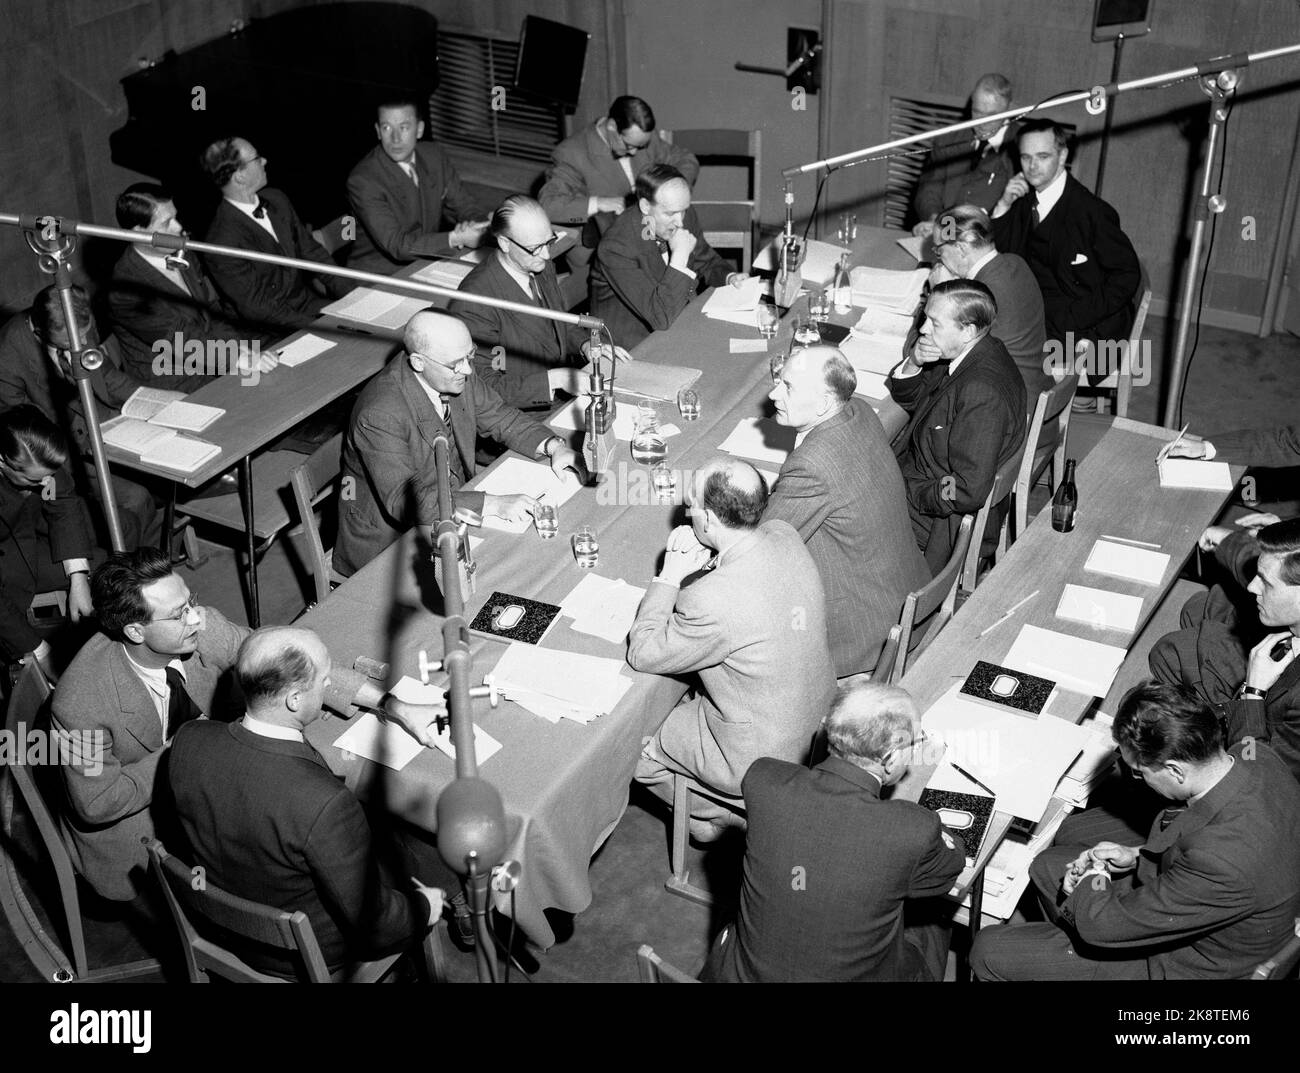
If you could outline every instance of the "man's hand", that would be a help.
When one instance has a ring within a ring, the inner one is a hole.
[[[1248,530],[1254,535],[1260,529],[1282,521],[1278,515],[1267,512],[1255,512],[1244,515],[1236,520],[1235,525]]]
[[[1016,200],[1028,193],[1030,187],[1022,172],[1016,174],[1007,184],[991,215],[995,217],[999,217],[1009,210]]]
[[[912,359],[917,365],[922,366],[944,360],[942,352],[936,344],[928,336],[922,336],[917,339],[913,352]]]
[[[384,702],[384,709],[387,719],[399,725],[416,740],[426,747],[434,747],[437,731],[436,721],[447,714],[444,703],[428,704],[411,704],[389,695]]]
[[[747,274],[738,272],[729,274],[726,279],[726,283],[734,287],[739,288],[743,286],[751,277]]]
[[[411,880],[416,890],[425,897],[429,904],[430,913],[427,925],[431,927],[437,923],[442,914],[446,901],[445,893],[441,888],[429,886],[423,883],[416,877],[412,875]]]
[[[1290,630],[1270,634],[1262,639],[1251,651],[1248,662],[1248,670],[1245,685],[1267,692],[1297,655],[1297,644]],[[1271,656],[1271,649],[1282,639],[1291,639],[1292,643],[1281,659],[1274,661]]]
[[[1170,445],[1165,457],[1196,459],[1204,458],[1207,453],[1206,441],[1191,441],[1184,439]]]
[[[79,622],[82,618],[94,614],[94,607],[87,573],[79,572],[71,575],[69,579],[68,602],[68,614],[73,623]]]
[[[703,567],[713,555],[712,551],[700,543],[690,525],[683,525],[675,528],[670,534],[667,544],[663,565],[658,576],[664,580],[678,585],[686,577]]]
[[[478,246],[489,224],[488,220],[480,221],[463,221],[457,224],[450,235],[450,243],[453,248],[473,248]]]
[[[685,267],[698,242],[697,237],[683,227],[677,230],[669,240],[670,256],[670,263],[677,267]]]
[[[566,471],[572,472],[578,479],[581,484],[585,484],[589,478],[583,457],[567,446],[556,449],[549,459],[550,468],[557,477],[563,480]]]
[[[625,211],[627,205],[624,199],[612,197],[597,197],[595,204],[596,213],[611,213],[618,215]]]
[[[928,220],[919,222],[914,225],[911,234],[916,237],[929,238],[932,236],[934,229],[934,216]]]
[[[524,494],[495,495],[486,494],[483,513],[485,517],[496,517],[508,522],[515,523],[521,522],[532,516],[537,502],[535,498]],[[551,465],[554,469],[554,458]]]
[[[1232,528],[1221,526],[1210,526],[1204,530],[1197,542],[1199,548],[1205,552],[1212,552],[1233,532]]]
[[[1101,842],[1088,851],[1088,855],[1094,863],[1103,865],[1113,875],[1121,875],[1134,870],[1138,863],[1140,847],[1128,847],[1112,842]]]

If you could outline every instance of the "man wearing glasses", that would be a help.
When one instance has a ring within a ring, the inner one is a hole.
[[[586,365],[590,333],[579,327],[496,308],[453,301],[448,310],[464,322],[478,348],[474,359],[475,375],[495,389],[506,403],[524,410],[550,408],[553,388],[562,386],[574,391],[576,375],[568,372]],[[461,284],[459,291],[557,310],[565,308],[550,251],[559,238],[540,203],[524,195],[514,195],[506,199],[490,218],[489,231],[497,251],[474,268]],[[627,351],[617,347],[618,358],[627,360]]]
[[[489,437],[529,458],[549,458],[551,468],[562,480],[567,470],[586,480],[582,459],[547,428],[503,401],[497,392],[474,375],[475,346],[464,323],[446,314],[424,311],[410,318],[404,335],[405,350],[367,384],[356,401],[342,448],[343,491],[332,566],[343,576],[352,575],[414,525],[431,525],[439,519],[438,486],[434,441],[440,434],[448,437],[453,506],[518,523],[532,514],[537,501],[530,495],[497,495],[465,491],[462,485],[477,473],[476,437]]]
[[[178,727],[191,719],[238,714],[240,701],[229,692],[239,646],[252,631],[232,623],[213,608],[202,606],[165,555],[152,549],[114,554],[92,574],[90,588],[102,629],[85,644],[60,680],[52,710],[53,727],[72,744],[71,762],[62,766],[70,809],[63,818],[79,873],[106,899],[131,902],[140,892],[135,886],[148,862],[141,840],[170,819],[166,804],[154,804],[154,788],[159,766]],[[334,665],[323,703],[346,717],[358,706],[377,707],[385,701],[382,689],[354,670]],[[428,727],[435,710],[389,700],[387,713],[419,740],[432,745]]]
[[[202,169],[223,195],[205,238],[210,243],[312,261],[326,265],[334,264],[329,254],[313,237],[282,192],[267,187],[267,160],[246,139],[237,137],[221,139],[209,145],[200,158]],[[352,284],[337,277],[316,275],[281,266],[213,255],[206,262],[217,287],[243,320],[292,330],[309,326],[329,301],[348,292]]]

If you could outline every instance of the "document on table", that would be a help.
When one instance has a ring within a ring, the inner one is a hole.
[[[1132,633],[1136,631],[1143,604],[1142,598],[1134,596],[1067,583],[1064,588],[1056,613],[1057,617],[1086,623],[1096,627]]]
[[[457,289],[466,276],[473,270],[474,265],[458,258],[457,260],[435,260],[423,266],[411,275],[413,279],[433,285]]]
[[[614,644],[622,644],[626,639],[646,590],[632,585],[621,579],[608,579],[589,572],[561,602],[561,613],[574,619],[570,627],[575,631],[600,637]]]
[[[679,390],[694,384],[702,375],[702,371],[698,369],[667,364],[638,361],[618,363],[614,378],[614,391],[676,403]],[[584,376],[590,367],[584,370]]]
[[[493,670],[492,676],[499,690],[512,700],[554,723],[561,717],[584,723],[614,710],[631,684],[631,679],[620,673],[625,664],[625,660],[591,656],[523,644],[510,644]]]
[[[863,336],[883,336],[897,340],[901,347],[912,329],[914,319],[912,313],[898,313],[878,308],[866,309],[857,322],[853,325],[852,330],[855,334]]]
[[[839,344],[839,348],[859,374],[865,372],[882,377],[888,375],[903,359],[904,339],[890,336],[863,336],[854,331]]]
[[[365,736],[377,732],[368,730],[359,734],[356,743],[359,747],[370,745],[378,756],[342,744],[354,727],[335,742],[336,746],[399,770],[424,748],[396,723],[382,723],[369,712],[363,718],[373,719],[378,728],[378,734],[373,743]],[[433,685],[426,686],[410,676],[402,676],[390,691],[397,699],[413,704],[430,704],[443,705],[443,688]],[[473,724],[476,761],[480,766],[503,747],[501,743]],[[457,754],[448,727],[434,735],[435,746],[454,761]],[[401,762],[397,764],[389,763],[385,756]]]
[[[802,278],[805,282],[817,287],[823,287],[832,281],[843,254],[851,251],[846,247],[810,239],[806,244],[806,256],[800,270]],[[776,256],[776,243],[770,243],[759,254],[753,263],[753,271],[776,271],[779,267]]]
[[[866,266],[860,266],[853,269],[851,274],[854,304],[907,315],[915,310],[928,275],[927,270],[920,268],[902,271],[870,268]]]
[[[396,329],[403,328],[414,314],[429,307],[430,301],[426,298],[399,295],[369,287],[358,287],[340,299],[323,308],[323,313],[375,326]]]
[[[290,368],[295,367],[333,348],[336,344],[329,340],[322,338],[311,333],[308,333],[275,351],[279,364]]]
[[[1005,666],[1055,680],[1061,688],[1101,698],[1107,694],[1127,653],[1125,649],[1025,624],[1012,647],[1001,663]]]
[[[1169,563],[1170,556],[1166,553],[1098,539],[1095,543],[1085,564],[1085,570],[1104,574],[1153,586],[1159,584]]]
[[[586,431],[586,408],[589,401],[585,396],[574,400],[555,413],[548,423],[555,429]],[[634,435],[637,412],[637,407],[626,400],[615,404],[614,432],[618,440],[630,442]],[[663,423],[658,427],[665,439],[680,434],[680,428],[672,423]]]
[[[1229,465],[1223,462],[1164,457],[1158,464],[1161,488],[1190,489],[1230,492],[1234,486]]]
[[[576,475],[566,471],[563,479],[557,477],[547,464],[515,457],[506,457],[478,485],[476,490],[493,495],[505,495],[522,494],[537,498],[545,495],[548,502],[558,507],[570,499],[581,486]],[[531,517],[519,522],[508,522],[500,518],[484,518],[483,527],[506,532],[522,533],[532,525]]]
[[[927,260],[925,249],[926,239],[920,236],[910,236],[896,239],[898,245],[902,248],[919,262]]]
[[[791,428],[782,426],[772,419],[762,418],[748,418],[740,421],[718,448],[722,451],[756,461],[781,466],[794,448],[795,431]]]
[[[766,352],[769,345],[767,340],[762,338],[755,339],[737,338],[732,337],[729,348],[731,354]]]
[[[761,298],[765,281],[761,277],[752,276],[739,286],[734,286],[725,284],[716,286],[702,307],[702,313],[711,317],[720,314],[747,312],[751,314],[747,323],[755,323],[753,314]]]

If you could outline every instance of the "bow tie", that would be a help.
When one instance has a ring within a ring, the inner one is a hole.
[[[255,208],[253,211],[253,216],[258,219],[262,219],[266,217],[266,208],[265,203],[261,202],[259,199]]]

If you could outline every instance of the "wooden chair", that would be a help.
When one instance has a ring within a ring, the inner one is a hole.
[[[62,788],[52,783],[62,775],[53,767],[44,769],[51,785],[40,785],[35,769],[24,764],[0,765],[0,807],[5,843],[13,844],[15,786],[54,874],[59,901],[58,913],[68,940],[67,953],[50,934],[27,898],[10,853],[4,849],[0,899],[16,936],[39,971],[56,981],[109,982],[159,972],[158,961],[151,959],[93,968],[89,965],[81,909],[81,898],[75,868],[59,829],[57,817],[63,807]],[[12,742],[23,742],[32,734],[44,735],[47,745],[51,744],[48,704],[53,689],[33,657],[29,655],[11,696],[5,721],[5,736]]]
[[[648,944],[642,944],[637,951],[638,969],[641,983],[699,983],[700,981],[662,960]]]
[[[699,218],[705,239],[713,248],[741,249],[740,271],[747,272],[751,266],[758,232],[761,203],[761,130],[689,129],[665,132],[665,137],[674,144],[691,152],[700,160],[701,169],[713,166],[739,166],[748,168],[747,197],[742,199],[716,200],[691,199]]]
[[[903,628],[901,624],[896,624],[890,628],[885,644],[881,650],[874,669],[870,676],[870,681],[886,685],[896,684],[900,673],[898,668]]]
[[[691,882],[687,858],[690,834],[690,808],[693,798],[699,797],[720,805],[742,818],[745,814],[743,801],[706,792],[695,786],[687,776],[676,773],[673,782],[673,806],[671,844],[671,871],[664,888],[671,893],[702,905],[711,905],[714,899],[711,893]]]
[[[967,557],[976,518],[967,514],[962,520],[954,547],[945,565],[933,579],[922,588],[909,594],[905,599],[900,616],[898,647],[893,681],[897,682],[903,677],[910,656],[919,656],[933,640],[954,614],[960,572]],[[913,635],[923,625],[925,632],[919,641],[912,641]]]
[[[1293,978],[1300,963],[1300,918],[1296,918],[1292,935],[1274,955],[1259,965],[1252,974],[1251,981],[1284,981]]]
[[[369,983],[382,981],[404,954],[400,952],[330,973],[306,913],[281,910],[233,895],[207,882],[195,883],[196,872],[167,851],[157,839],[146,840],[150,870],[163,895],[181,938],[189,983],[210,983],[210,974],[240,983],[284,983],[290,981],[255,970],[233,952],[200,935],[190,920],[190,914],[223,931],[298,956],[304,981],[314,983]],[[440,923],[427,933],[423,944],[424,966],[429,982],[445,982],[445,960],[441,946]]]
[[[978,573],[981,560],[981,546],[991,513],[996,506],[1012,495],[1020,471],[1022,459],[1027,452],[1027,436],[1025,441],[1014,455],[999,467],[989,494],[975,517],[974,532],[961,573],[960,589],[967,596],[974,592],[978,582]],[[992,556],[994,564],[1004,554],[1010,542],[1011,511],[1009,506],[1000,526],[996,546]]]
[[[301,525],[303,538],[315,588],[315,603],[321,602],[328,597],[333,585],[341,584],[345,579],[332,568],[332,549],[324,549],[315,509],[337,491],[341,467],[341,434],[332,438],[320,447],[302,464],[294,468],[290,474],[290,482]]]
[[[1068,430],[1072,412],[1071,406],[1077,387],[1077,375],[1070,375],[1050,389],[1040,392],[1029,425],[1025,448],[1013,490],[1014,516],[1014,538],[1018,538],[1027,529],[1030,493],[1040,477],[1047,472],[1049,492],[1063,475],[1067,449]]]
[[[1132,388],[1132,366],[1134,355],[1140,353],[1143,332],[1153,293],[1146,265],[1140,260],[1140,281],[1135,300],[1134,316],[1127,343],[1119,357],[1119,369],[1100,382],[1097,386],[1102,392],[1099,396],[1099,412],[1103,412],[1111,397],[1110,393],[1114,392],[1114,411],[1117,416],[1127,417]]]

